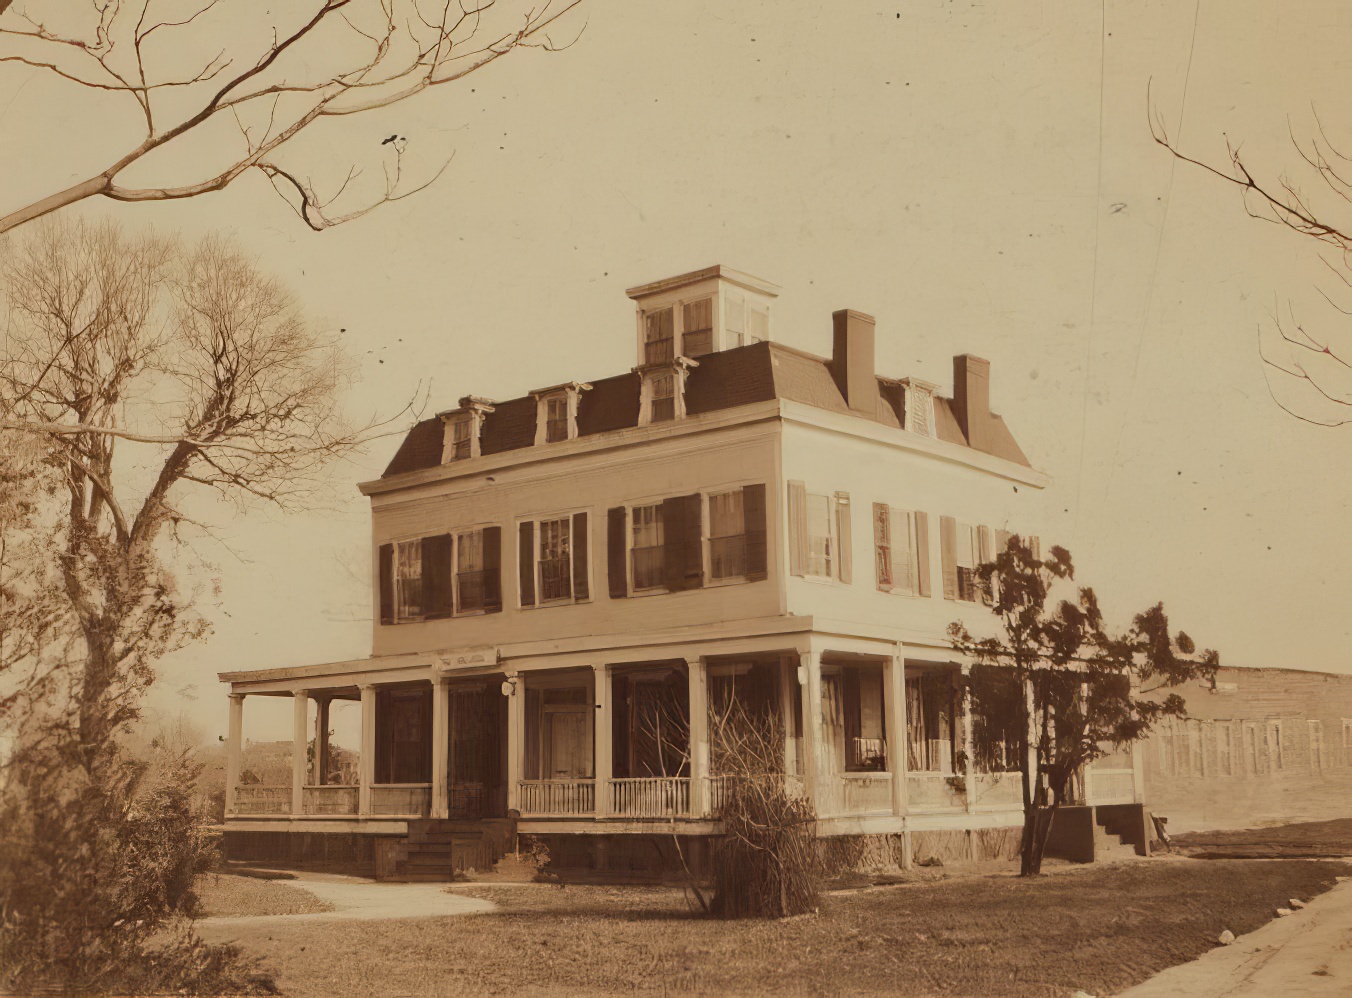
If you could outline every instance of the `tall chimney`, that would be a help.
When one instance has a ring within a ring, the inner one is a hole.
[[[878,393],[875,371],[875,317],[853,310],[846,309],[833,312],[833,352],[829,370],[851,410],[872,417],[876,412]]]
[[[994,437],[989,398],[990,372],[990,361],[968,354],[954,357],[954,414],[970,446],[978,451],[991,452],[994,444]]]

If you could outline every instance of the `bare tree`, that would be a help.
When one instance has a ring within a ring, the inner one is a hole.
[[[1268,180],[1255,176],[1246,163],[1239,146],[1226,139],[1226,165],[1218,166],[1182,152],[1161,115],[1155,108],[1150,121],[1153,140],[1180,161],[1194,165],[1239,190],[1244,208],[1250,217],[1279,225],[1321,246],[1320,260],[1339,284],[1333,296],[1317,286],[1316,291],[1333,310],[1343,316],[1352,316],[1347,296],[1352,287],[1352,159],[1333,142],[1317,113],[1312,137],[1302,143],[1292,130],[1290,140],[1306,174],[1325,189],[1321,198],[1305,194],[1298,179],[1285,171]],[[1262,359],[1271,368],[1307,387],[1316,405],[1297,412],[1272,393],[1275,404],[1300,420],[1320,425],[1338,425],[1352,421],[1352,335],[1333,333],[1319,335],[1307,328],[1289,302],[1284,309],[1274,308],[1271,319],[1280,353],[1259,342]]]
[[[383,141],[383,191],[337,203],[360,173],[359,164],[324,194],[302,170],[281,158],[289,142],[319,121],[377,112],[432,87],[453,83],[518,49],[559,49],[547,30],[582,0],[544,0],[541,6],[499,10],[497,0],[306,0],[302,3],[222,3],[218,0],[97,0],[82,4],[11,4],[0,0],[0,61],[58,78],[71,89],[71,101],[92,107],[100,95],[129,101],[141,123],[140,136],[129,140],[125,151],[85,180],[0,216],[0,233],[71,204],[96,196],[123,202],[159,201],[190,198],[223,189],[251,170],[265,175],[306,224],[317,231],[360,216],[379,204],[404,198],[430,184],[442,170],[410,183],[402,162],[407,139],[396,134]],[[132,167],[159,163],[174,179],[155,183],[122,180]]]

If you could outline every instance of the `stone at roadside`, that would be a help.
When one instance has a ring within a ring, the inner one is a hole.
[[[1292,909],[1280,907],[1275,910],[1276,916],[1281,917],[1289,916],[1294,913]]]
[[[1288,900],[1288,906],[1293,909],[1302,909],[1306,907],[1306,902],[1299,899],[1293,898]]]
[[[1222,945],[1229,945],[1235,942],[1236,937],[1232,931],[1226,929],[1218,936],[1218,943]]]

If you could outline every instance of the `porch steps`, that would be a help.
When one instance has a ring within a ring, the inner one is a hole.
[[[408,836],[396,847],[392,871],[378,878],[383,880],[448,882],[469,870],[491,871],[500,859],[513,848],[515,836],[515,822],[510,819],[454,820],[423,819],[410,821]]]
[[[1099,862],[1133,858],[1141,854],[1130,830],[1124,827],[1125,823],[1119,819],[1104,815],[1096,810],[1094,832],[1094,861]]]

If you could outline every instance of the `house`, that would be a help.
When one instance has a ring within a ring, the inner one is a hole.
[[[382,477],[360,485],[372,504],[373,652],[361,660],[220,674],[231,690],[231,764],[225,838],[231,856],[302,861],[316,854],[403,873],[453,840],[532,834],[547,841],[558,863],[617,870],[652,864],[652,842],[680,835],[698,849],[715,831],[722,768],[711,729],[733,704],[748,705],[780,732],[784,778],[814,802],[822,836],[859,839],[896,861],[1011,854],[1022,818],[1018,773],[975,771],[970,745],[974,723],[953,682],[960,671],[945,630],[959,616],[977,633],[992,626],[972,574],[1013,533],[1036,534],[1040,492],[1047,484],[990,404],[990,364],[972,355],[956,356],[951,397],[929,382],[876,370],[874,318],[851,309],[833,313],[829,356],[815,356],[774,340],[775,285],[718,265],[629,289],[636,315],[623,372],[591,381],[562,380],[509,401],[473,395],[409,431]],[[293,777],[285,787],[237,784],[242,711],[253,696],[290,696],[294,705]],[[309,766],[304,746],[311,726],[325,739],[331,703],[360,701],[363,736],[356,784],[340,784]],[[1128,804],[1141,800],[1140,761],[1127,757],[1092,770],[1086,787],[1090,802]]]

